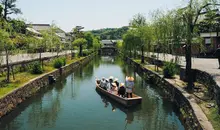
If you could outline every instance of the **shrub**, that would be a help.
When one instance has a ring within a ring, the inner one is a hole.
[[[62,58],[63,64],[64,67],[66,64],[66,57],[64,57]]]
[[[31,66],[31,73],[34,74],[42,74],[43,72],[42,66],[41,66],[40,62],[34,62]]]
[[[177,71],[176,64],[172,62],[174,61],[172,59],[171,62],[166,62],[163,69],[163,73],[165,78],[171,78],[175,75]]]
[[[83,54],[81,55],[86,56],[87,56],[91,54],[93,51],[94,50],[83,50]]]
[[[54,68],[61,68],[63,65],[63,60],[61,58],[57,58],[56,60],[55,58],[54,65],[53,63]]]
[[[54,63],[53,67],[54,65],[54,68],[61,68],[61,67],[66,65],[66,58],[64,56],[63,58],[59,58],[55,59]]]

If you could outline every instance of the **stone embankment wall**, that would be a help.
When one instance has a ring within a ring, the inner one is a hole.
[[[165,79],[161,76],[154,72],[145,68],[141,65],[135,62],[131,59],[127,57],[125,59],[127,63],[131,64],[140,75],[150,83],[152,83],[156,85],[162,89],[167,97],[165,98],[167,98],[174,102],[179,108],[182,115],[183,122],[186,128],[189,129],[199,129],[197,130],[203,129],[197,118],[191,105],[188,98],[191,98],[189,97],[184,96],[183,92],[173,85],[170,81]]]
[[[70,72],[80,66],[86,64],[93,58],[95,54],[91,54],[91,55],[86,57],[83,59],[73,63],[65,66],[61,68],[48,73],[33,79],[21,87],[8,94],[0,99],[0,118],[7,114],[16,108],[17,104],[18,105],[38,92],[42,88],[48,87],[49,83],[48,77],[51,75],[52,75],[56,78],[58,78],[69,73]]]
[[[196,82],[206,85],[208,88],[209,96],[216,101],[218,107],[219,115],[220,113],[220,84],[218,84],[215,80],[215,79],[214,75],[212,75],[204,71],[203,71],[196,69],[192,69],[192,75],[193,75],[192,77],[194,82]],[[151,64],[156,64],[160,66],[162,66],[164,65],[164,61],[158,60],[151,57],[145,57],[147,62]],[[185,67],[180,66],[182,65],[177,65],[177,68],[181,71],[179,72],[180,76],[180,79],[184,81],[186,81],[185,74]]]
[[[216,103],[218,107],[219,115],[220,113],[220,86],[219,88],[220,84],[217,84],[216,80],[215,82],[215,77],[212,75],[204,71],[199,70],[195,69],[194,68],[195,77],[196,81],[207,86],[208,88],[208,93],[211,98],[211,99],[215,99]]]

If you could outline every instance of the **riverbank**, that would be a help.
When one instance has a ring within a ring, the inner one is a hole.
[[[217,60],[215,59],[208,59],[194,58],[193,61],[193,71],[192,69],[193,75],[193,81],[194,81],[196,85],[198,83],[202,85],[196,86],[197,90],[193,92],[193,95],[200,95],[198,96],[200,97],[196,96],[197,100],[197,103],[206,115],[211,122],[213,126],[216,130],[220,128],[219,120],[220,122],[220,117],[218,113],[220,113],[220,87],[218,80],[219,82],[219,69],[217,69]],[[167,62],[173,58],[175,59],[175,56],[169,54],[164,57],[161,55],[158,56],[160,57],[156,59],[153,57],[145,57],[146,61],[149,63],[156,65],[163,66],[164,63]],[[179,79],[181,79],[181,81],[185,81],[185,66],[184,57],[179,57],[180,62],[177,66],[180,71],[178,75],[179,75]],[[197,92],[198,89],[203,91]]]
[[[185,125],[186,129],[197,129],[212,130],[213,128],[212,124],[211,124],[206,116],[203,112],[202,110],[196,102],[195,99],[192,94],[189,94],[186,90],[185,92],[184,88],[178,85],[176,85],[176,81],[173,79],[165,79],[161,73],[158,73],[141,64],[134,61],[134,60],[127,57],[125,59],[127,63],[131,64],[137,71],[139,73],[146,79],[150,82],[153,83],[162,89],[166,95],[168,99],[174,102],[179,108],[181,113],[181,117],[183,122]]]
[[[55,78],[59,78],[64,75],[68,73],[74,69],[89,62],[94,56],[96,54],[92,54],[88,56],[83,58],[76,61],[73,61],[67,65],[59,69],[53,69],[50,71],[41,75],[36,75],[36,77],[30,77],[34,79],[32,79],[26,83],[16,88],[10,92],[4,95],[0,100],[0,118],[7,114],[17,107],[17,105],[18,105],[38,92],[40,89],[45,87],[49,85],[49,82],[48,77],[52,75]]]

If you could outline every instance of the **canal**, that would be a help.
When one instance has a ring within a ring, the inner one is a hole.
[[[111,129],[118,130],[183,130],[184,128],[179,118],[178,113],[172,103],[165,99],[163,93],[156,87],[145,82],[131,67],[127,65],[118,57],[97,57],[87,65],[64,77],[54,85],[50,86],[22,104],[14,111],[0,120],[0,130],[113,130]],[[143,97],[142,104],[130,109],[127,109],[115,102],[99,93],[95,89],[95,77],[106,77],[113,76],[117,77],[120,81],[124,81],[125,75],[131,75],[135,77],[135,93]]]

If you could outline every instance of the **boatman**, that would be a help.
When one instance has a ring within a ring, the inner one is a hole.
[[[135,78],[131,77],[126,76],[126,92],[127,98],[132,98],[132,94],[134,87],[134,79]]]

